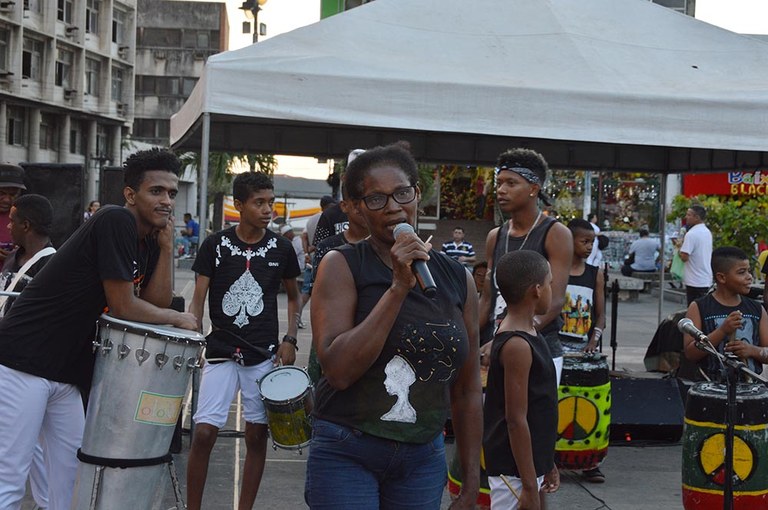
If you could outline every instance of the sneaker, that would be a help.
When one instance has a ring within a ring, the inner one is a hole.
[[[306,326],[305,325],[301,319],[299,319],[297,325],[298,329],[305,329]]]
[[[605,477],[603,473],[596,466],[596,468],[585,470],[582,473],[584,477],[588,482],[593,483],[605,483]]]

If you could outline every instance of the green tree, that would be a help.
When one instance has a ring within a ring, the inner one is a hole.
[[[768,241],[768,196],[745,197],[737,196],[730,197],[701,195],[690,198],[678,194],[673,200],[671,211],[667,216],[667,221],[673,221],[683,218],[688,208],[694,204],[701,204],[707,211],[706,224],[713,234],[713,247],[734,246],[743,249],[755,262],[758,254],[756,247],[757,243]]]
[[[238,162],[248,165],[252,171],[261,171],[267,174],[272,178],[277,167],[277,160],[273,155],[263,154],[212,152],[209,154],[208,173],[208,202],[211,202],[217,193],[230,194],[233,176],[232,169]],[[179,156],[181,161],[184,166],[190,165],[199,172],[201,161],[199,152],[188,152]]]

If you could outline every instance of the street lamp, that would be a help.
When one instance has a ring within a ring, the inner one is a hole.
[[[246,18],[253,21],[253,43],[257,43],[260,29],[258,21],[258,14],[262,7],[268,0],[245,0],[239,8],[244,11]]]

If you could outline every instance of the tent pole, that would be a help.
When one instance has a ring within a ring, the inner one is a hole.
[[[660,324],[662,320],[664,295],[665,289],[665,281],[664,279],[666,262],[665,257],[666,231],[666,217],[667,185],[667,176],[664,174],[659,174],[660,188],[659,198],[660,204],[659,210],[660,240],[660,258],[661,264],[659,276],[659,282],[660,288],[659,293],[658,320],[657,324]]]
[[[208,207],[207,200],[210,150],[210,112],[203,112],[202,136],[200,157],[199,180],[199,213],[201,230],[199,236],[198,247],[202,244],[207,232],[207,217]]]

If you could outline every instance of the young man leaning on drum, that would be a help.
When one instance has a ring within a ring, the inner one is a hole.
[[[113,316],[126,320],[168,324],[187,329],[196,328],[195,316],[167,309],[171,301],[171,272],[173,229],[172,212],[178,187],[179,161],[172,153],[156,149],[136,153],[125,162],[125,207],[104,207],[75,232],[24,290],[0,324],[0,438],[0,509],[20,509],[35,446],[40,437],[51,476],[49,480],[49,510],[69,509],[78,463],[76,453],[82,442],[84,413],[81,391],[90,387],[94,363],[92,344],[97,318],[107,306]]]
[[[201,508],[210,455],[220,428],[225,425],[233,397],[240,389],[244,405],[246,454],[239,508],[251,508],[256,497],[265,465],[267,438],[267,418],[258,383],[276,364],[291,365],[295,362],[297,325],[300,308],[300,296],[295,279],[301,273],[295,251],[289,239],[268,230],[275,198],[272,182],[265,173],[248,172],[236,176],[233,185],[234,204],[240,215],[240,224],[207,237],[200,247],[193,268],[197,274],[195,290],[190,308],[202,329],[205,298],[209,294],[209,310],[213,331],[207,338],[206,363],[203,370],[197,410],[194,416],[195,427],[187,468],[187,502],[189,510],[197,510]],[[282,282],[288,297],[288,332],[279,343],[277,295]]]

